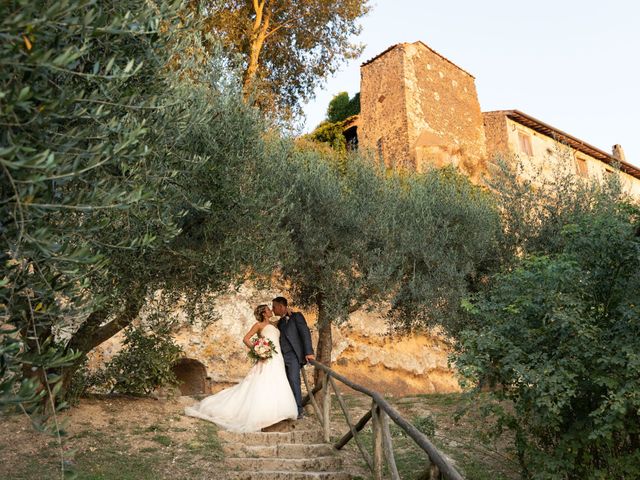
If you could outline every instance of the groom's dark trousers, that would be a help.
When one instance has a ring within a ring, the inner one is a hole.
[[[298,410],[299,416],[303,412],[302,403],[301,382],[300,375],[301,365],[295,352],[291,351],[283,353],[286,375],[294,395]]]
[[[313,351],[310,332],[303,315],[298,312],[294,312],[290,315],[283,316],[278,323],[278,328],[281,332],[280,339],[281,352],[285,363],[286,374],[297,404],[299,414],[303,413],[300,373],[301,368],[306,362],[306,355],[313,355]]]

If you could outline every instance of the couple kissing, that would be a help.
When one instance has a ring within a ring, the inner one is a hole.
[[[287,298],[277,297],[272,300],[271,308],[266,304],[258,305],[254,311],[256,322],[243,338],[243,342],[251,351],[255,346],[251,340],[257,336],[262,347],[259,353],[254,352],[254,356],[257,360],[244,379],[236,385],[205,398],[197,404],[185,409],[185,414],[213,422],[227,430],[237,432],[255,432],[286,419],[299,419],[303,417],[300,371],[307,361],[315,359],[309,329],[302,313],[293,311],[289,308]],[[272,321],[274,315],[280,318],[275,326]]]

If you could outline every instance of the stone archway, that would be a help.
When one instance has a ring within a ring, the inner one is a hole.
[[[173,371],[178,381],[178,386],[182,395],[193,395],[209,393],[209,389],[206,368],[202,363],[194,359],[182,358],[176,362],[173,367]]]

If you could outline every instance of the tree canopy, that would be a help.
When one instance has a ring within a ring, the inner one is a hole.
[[[368,11],[367,0],[341,0],[337,1],[321,0],[210,0],[198,2],[198,9],[206,18],[205,33],[211,33],[222,41],[223,46],[229,55],[229,62],[243,72],[243,84],[246,95],[251,95],[264,110],[280,112],[284,117],[298,114],[301,104],[312,96],[315,89],[346,60],[356,58],[363,49],[351,39],[361,31],[357,21]]]
[[[341,92],[333,97],[329,104],[327,111],[327,121],[333,123],[340,122],[352,116],[360,113],[360,92],[356,93],[353,98],[349,98],[348,92]]]
[[[130,324],[155,288],[193,296],[225,287],[249,268],[259,273],[263,260],[278,249],[272,225],[263,214],[264,206],[277,199],[264,197],[268,180],[261,167],[264,154],[261,118],[243,102],[234,82],[226,83],[226,72],[213,69],[201,70],[186,54],[200,38],[174,4],[79,0],[72,2],[54,2],[43,12],[41,7],[2,3],[4,23],[13,42],[2,43],[3,67],[0,74],[6,108],[2,109],[2,175],[3,261],[6,274],[1,285],[3,321],[13,326],[20,337],[3,336],[6,356],[0,366],[13,368],[10,376],[3,375],[3,393],[13,393],[12,381],[20,381],[20,364],[34,365],[43,382],[56,382],[55,393],[62,392],[86,353]]]

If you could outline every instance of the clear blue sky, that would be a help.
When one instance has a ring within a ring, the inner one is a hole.
[[[351,96],[359,90],[359,65],[395,43],[420,40],[476,77],[476,85],[482,110],[519,109],[609,153],[614,143],[622,144],[628,162],[640,167],[640,2],[633,0],[540,0],[531,2],[498,0],[443,0],[436,2],[425,0],[372,0],[372,10],[361,22],[363,29],[357,40],[367,46],[361,57],[344,65],[339,73],[317,89],[315,99],[304,107],[307,120],[304,129],[309,131],[324,118],[328,103],[334,94],[347,90]]]

